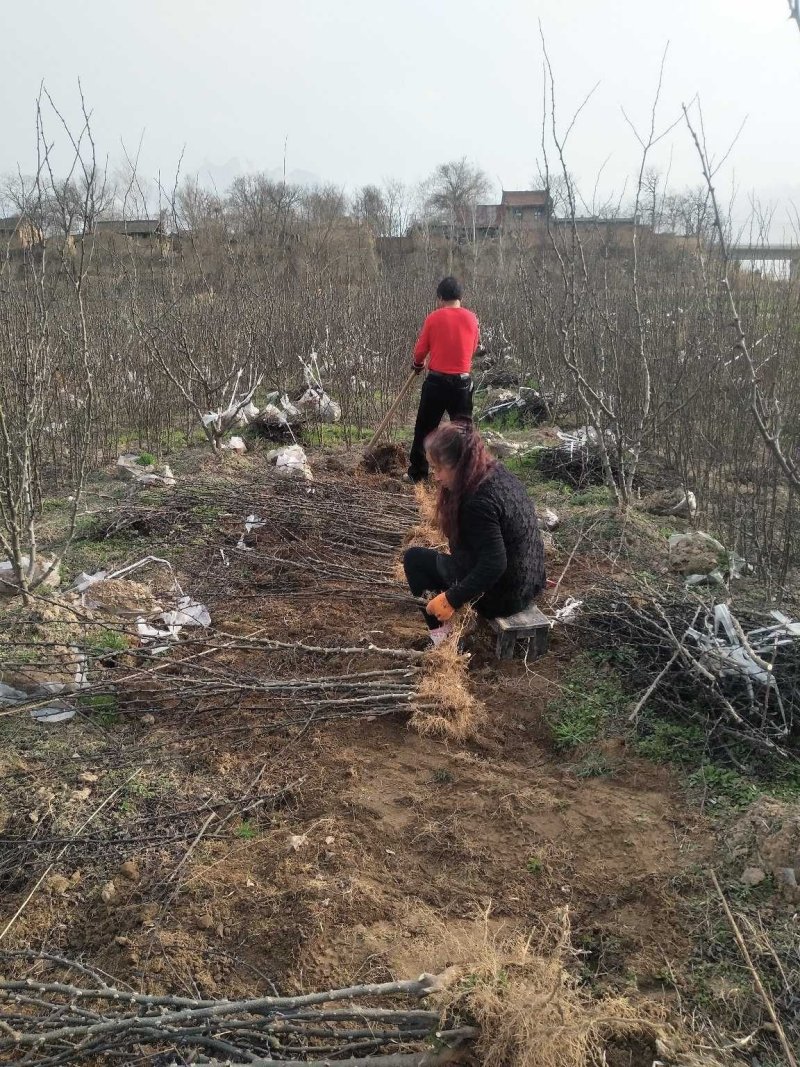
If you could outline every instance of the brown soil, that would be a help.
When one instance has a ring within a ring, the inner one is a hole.
[[[362,463],[365,470],[372,473],[403,473],[407,465],[408,460],[406,452],[402,445],[395,443],[380,444],[374,449],[365,453]]]
[[[638,759],[620,742],[606,745],[611,777],[577,778],[574,755],[561,757],[552,750],[545,718],[571,649],[556,640],[549,655],[533,664],[494,661],[486,635],[479,635],[468,678],[471,692],[487,709],[478,737],[462,743],[418,734],[400,717],[352,720],[263,732],[264,716],[242,708],[204,718],[188,708],[162,711],[152,726],[135,714],[101,730],[77,720],[51,736],[58,751],[44,751],[34,725],[23,724],[14,740],[20,754],[8,761],[13,801],[5,809],[4,837],[33,813],[50,836],[67,836],[108,792],[141,765],[135,784],[122,792],[131,806],[127,834],[147,842],[69,851],[53,868],[63,881],[44,885],[6,937],[6,947],[44,943],[61,948],[138,987],[222,996],[319,988],[433,972],[449,963],[446,936],[487,922],[492,931],[526,935],[567,904],[585,978],[620,987],[635,973],[639,990],[658,994],[665,961],[678,968],[691,952],[690,931],[681,919],[680,879],[706,856],[708,836],[700,819],[686,808],[668,771]],[[407,648],[423,634],[419,612],[412,602],[329,597],[323,589],[315,599],[272,599],[258,591],[243,605],[216,605],[213,624],[219,630],[327,645],[359,644],[365,636],[384,647]],[[192,834],[175,843],[169,829],[183,824],[172,814],[250,791],[253,798],[276,797],[251,811],[220,808],[229,818],[213,837],[214,821],[192,851]],[[40,871],[35,862],[2,885],[6,917],[14,912]],[[109,879],[117,891],[109,903],[99,895]],[[77,777],[85,770],[100,775],[88,788]],[[252,655],[241,660],[241,671],[257,672]],[[135,821],[170,815],[166,824]],[[183,574],[182,585],[193,593],[192,576]],[[136,878],[120,869],[132,859]]]

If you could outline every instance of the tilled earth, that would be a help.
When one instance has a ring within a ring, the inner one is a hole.
[[[42,880],[3,938],[3,948],[48,945],[146,991],[172,990],[205,997],[299,991],[410,976],[446,967],[445,936],[483,917],[492,930],[527,932],[567,905],[583,978],[612,987],[661,996],[664,966],[680,966],[692,950],[680,893],[708,852],[708,829],[685,804],[668,771],[636,758],[619,742],[606,746],[607,776],[579,778],[575,758],[553,752],[546,719],[572,646],[556,637],[549,655],[533,664],[495,661],[487,635],[478,632],[468,683],[488,714],[474,739],[462,745],[416,734],[403,712],[317,721],[296,702],[276,720],[268,701],[199,693],[195,680],[207,668],[228,678],[343,674],[392,666],[378,655],[331,658],[247,647],[216,650],[186,669],[185,693],[174,680],[168,698],[149,685],[49,729],[21,717],[0,718],[0,768],[4,782],[0,827],[6,859],[0,861],[3,927]],[[286,489],[266,478],[260,491],[234,481],[203,486],[204,522],[191,506],[149,505],[142,555],[173,552],[181,587],[210,606],[214,632],[330,647],[412,648],[422,634],[420,613],[396,578],[396,560],[417,516],[413,498],[392,477],[357,474],[348,482]],[[245,516],[270,502],[270,519],[237,547]]]

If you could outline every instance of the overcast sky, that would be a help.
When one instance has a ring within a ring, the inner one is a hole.
[[[599,83],[568,141],[568,163],[589,200],[596,183],[603,198],[630,188],[638,166],[638,149],[621,109],[640,127],[646,127],[663,51],[669,44],[658,125],[665,128],[680,115],[680,104],[700,95],[710,147],[724,153],[744,120],[745,126],[718,181],[727,193],[735,186],[741,206],[753,192],[762,200],[780,202],[781,218],[792,199],[800,206],[800,31],[788,18],[787,0],[414,0],[29,0],[12,6],[6,1],[3,31],[1,173],[34,169],[34,103],[41,80],[68,117],[76,119],[77,79],[81,78],[99,148],[115,164],[141,144],[140,167],[170,183],[182,151],[183,170],[224,187],[236,172],[281,168],[286,141],[288,171],[352,187],[392,176],[413,184],[441,162],[464,155],[485,169],[499,188],[529,188],[541,162],[542,82],[541,24],[555,74],[558,114],[565,122],[595,84]],[[679,187],[699,182],[697,163],[685,126],[679,125],[659,146],[652,160]],[[51,137],[63,140],[54,122],[47,123]]]

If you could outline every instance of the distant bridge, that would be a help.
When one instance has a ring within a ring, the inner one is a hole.
[[[740,261],[761,261],[788,262],[790,280],[800,276],[800,246],[792,244],[779,244],[775,245],[733,245],[728,248],[729,257],[734,260]]]

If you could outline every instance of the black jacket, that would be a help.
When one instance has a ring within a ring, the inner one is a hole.
[[[503,466],[498,464],[472,494],[464,499],[459,510],[457,538],[451,540],[450,547],[453,565],[459,580],[446,591],[448,602],[457,609],[471,600],[481,615],[489,618],[512,614],[528,606],[545,585],[544,547],[534,506],[522,482]]]

